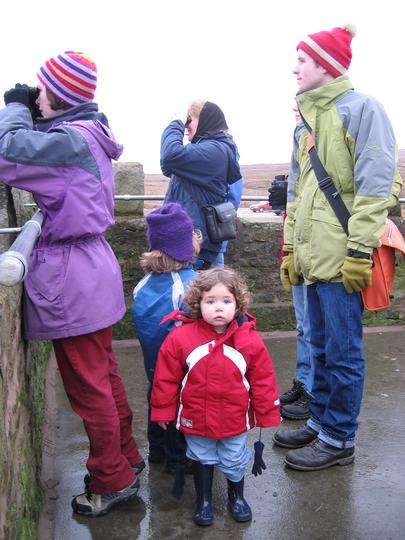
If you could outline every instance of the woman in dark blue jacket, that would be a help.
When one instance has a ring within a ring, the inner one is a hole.
[[[195,228],[201,230],[203,237],[199,259],[196,262],[196,268],[208,268],[215,263],[221,250],[222,242],[212,244],[207,233],[204,213],[202,207],[211,204],[218,204],[228,200],[229,185],[235,183],[241,178],[241,174],[238,163],[238,152],[232,136],[228,134],[228,127],[222,110],[214,103],[207,101],[194,101],[187,110],[187,121],[177,120],[172,121],[163,132],[161,143],[161,167],[164,175],[170,177],[170,182],[165,198],[165,202],[178,202],[192,219]],[[191,144],[183,145],[185,128],[187,137]]]

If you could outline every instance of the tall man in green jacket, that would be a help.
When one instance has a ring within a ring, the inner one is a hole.
[[[274,436],[274,444],[291,449],[284,460],[288,466],[303,471],[320,470],[336,464],[345,465],[353,462],[356,431],[364,384],[364,363],[362,341],[362,320],[363,306],[360,291],[371,282],[372,252],[384,230],[388,209],[397,203],[402,184],[397,168],[397,147],[390,122],[381,104],[374,99],[353,90],[353,86],[345,74],[351,62],[351,44],[354,28],[344,27],[308,35],[297,45],[298,61],[294,70],[299,88],[296,100],[302,116],[310,127],[320,160],[333,181],[350,213],[348,237],[320,188],[310,162],[307,147],[308,132],[304,130],[295,140],[288,185],[287,216],[283,249],[286,254],[281,267],[281,280],[287,290],[303,278],[308,287],[308,305],[315,370],[310,409],[311,416],[306,425],[294,430],[280,429]]]

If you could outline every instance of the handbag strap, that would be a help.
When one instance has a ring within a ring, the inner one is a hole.
[[[349,234],[348,227],[348,222],[351,215],[345,205],[343,200],[332,179],[328,174],[319,158],[314,142],[311,128],[299,110],[303,122],[309,134],[308,141],[308,152],[311,161],[312,167],[318,181],[319,186],[328,201],[341,225],[347,236]]]
[[[185,181],[180,177],[177,177],[176,175],[176,179],[181,183],[183,187],[186,191],[192,200],[196,203],[199,208],[204,209],[205,207],[194,197],[192,192],[191,190]]]
[[[210,205],[204,205],[199,202],[195,197],[192,192],[192,191],[187,184],[186,180],[185,182],[181,177],[176,177],[177,180],[180,181],[183,187],[189,195],[192,200],[197,204],[197,206],[203,210],[204,210]],[[211,205],[214,204],[221,204],[219,203],[211,203]],[[227,200],[223,201],[221,202],[227,202],[225,201]]]

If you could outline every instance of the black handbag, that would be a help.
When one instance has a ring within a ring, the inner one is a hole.
[[[209,205],[203,208],[205,216],[207,232],[211,242],[218,243],[227,240],[231,240],[236,238],[236,217],[237,213],[234,206],[231,202],[224,202],[217,205]]]

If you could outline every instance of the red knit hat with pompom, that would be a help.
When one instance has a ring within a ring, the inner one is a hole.
[[[352,56],[351,45],[351,40],[356,34],[356,28],[352,25],[346,25],[342,28],[338,27],[328,31],[323,31],[309,35],[300,42],[297,47],[305,52],[335,77],[345,74],[350,65]]]

